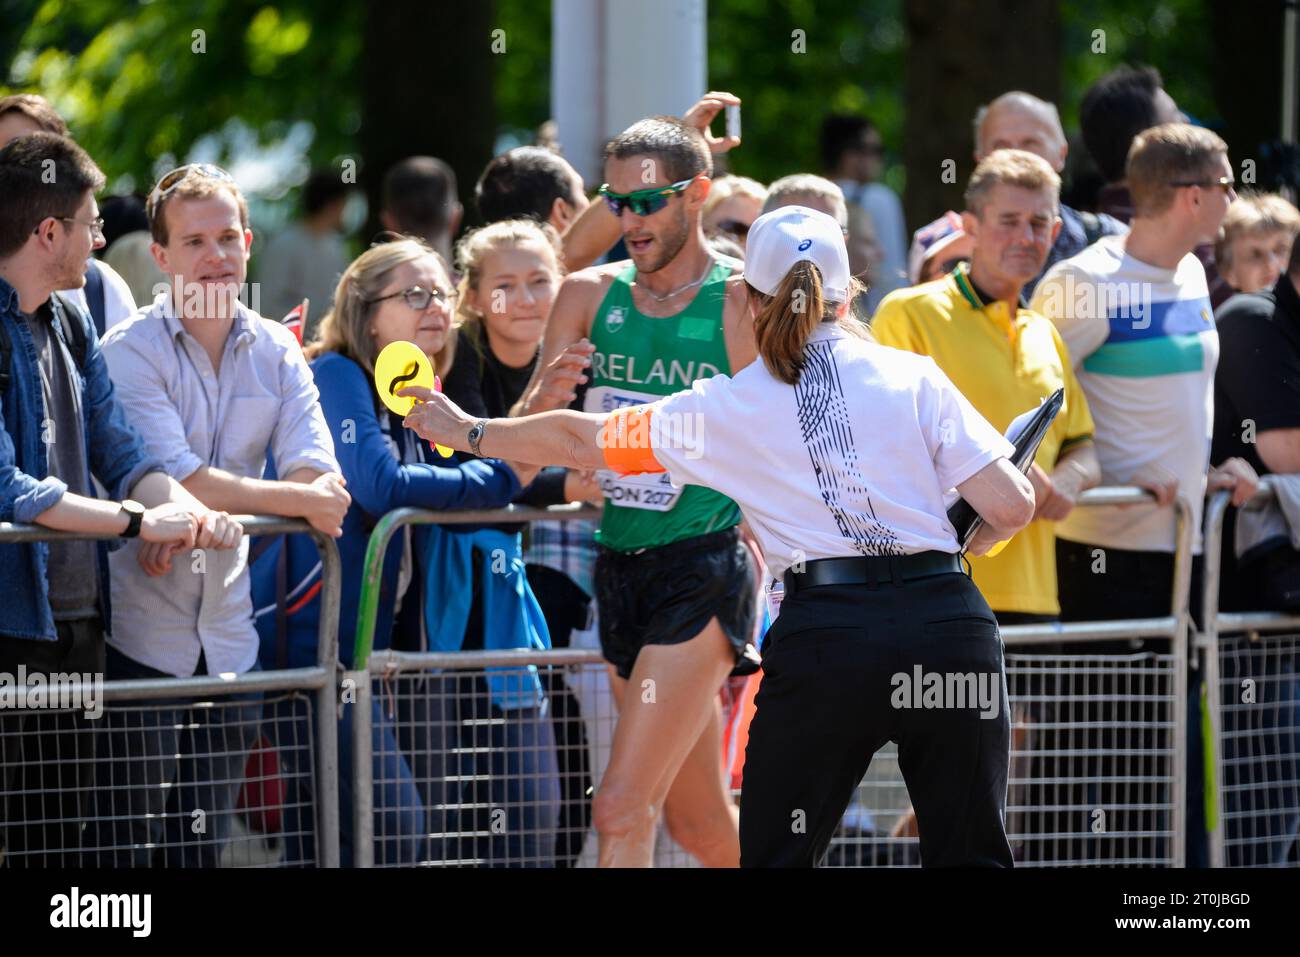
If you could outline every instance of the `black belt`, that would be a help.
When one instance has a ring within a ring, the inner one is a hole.
[[[787,570],[784,575],[785,598],[802,589],[828,585],[874,585],[886,583],[900,583],[954,572],[963,573],[960,555],[935,551],[927,551],[906,556],[869,556],[813,560],[805,563],[801,571]]]

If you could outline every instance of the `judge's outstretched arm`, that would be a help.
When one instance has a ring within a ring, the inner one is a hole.
[[[558,410],[528,416],[486,420],[477,454],[538,466],[554,465],[580,469],[602,468],[606,465],[599,439],[607,415]],[[403,423],[428,441],[448,446],[459,451],[470,452],[469,433],[478,420],[468,415],[443,394],[413,387],[402,390],[399,394],[414,396],[420,400]]]

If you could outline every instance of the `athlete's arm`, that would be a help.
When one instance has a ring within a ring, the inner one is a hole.
[[[597,197],[568,227],[561,238],[562,258],[566,269],[571,273],[588,267],[613,247],[621,237],[621,226],[619,221],[612,213],[602,197]]]
[[[511,408],[511,415],[516,416],[563,407],[570,399],[562,397],[557,386],[556,371],[550,368],[567,351],[571,352],[560,365],[577,374],[571,376],[574,383],[582,373],[583,361],[592,350],[586,347],[571,348],[589,335],[593,317],[613,273],[606,267],[593,267],[570,275],[563,280],[550,311],[535,370],[519,401]],[[549,379],[544,385],[551,394],[543,395],[544,380]]]

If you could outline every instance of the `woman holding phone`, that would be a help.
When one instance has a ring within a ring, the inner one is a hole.
[[[1001,638],[991,611],[961,566],[957,539],[945,512],[944,493],[954,487],[986,522],[969,546],[978,555],[1023,528],[1034,512],[1030,482],[1007,460],[1013,447],[966,401],[931,359],[879,346],[848,313],[855,291],[841,229],[830,216],[802,207],[783,207],[759,218],[750,230],[745,271],[760,361],[654,403],[601,415],[559,411],[512,419],[474,420],[441,395],[408,389],[421,400],[405,423],[427,440],[531,463],[634,472],[667,472],[672,483],[712,487],[736,500],[786,590],[764,657],[764,677],[749,735],[740,826],[741,866],[814,866],[822,860],[836,825],[877,749],[894,740],[918,821],[924,866],[1012,866],[1004,825],[1010,737]],[[996,702],[946,696],[964,680],[996,691]]]

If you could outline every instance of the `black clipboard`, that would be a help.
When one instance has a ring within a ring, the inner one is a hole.
[[[1028,471],[1047,431],[1063,407],[1064,401],[1064,388],[1059,388],[1043,401],[1013,441],[1015,448],[1011,458],[1012,464],[1022,472]],[[947,516],[955,531],[961,552],[965,551],[974,535],[983,524],[983,520],[970,504],[960,497],[948,510]]]

